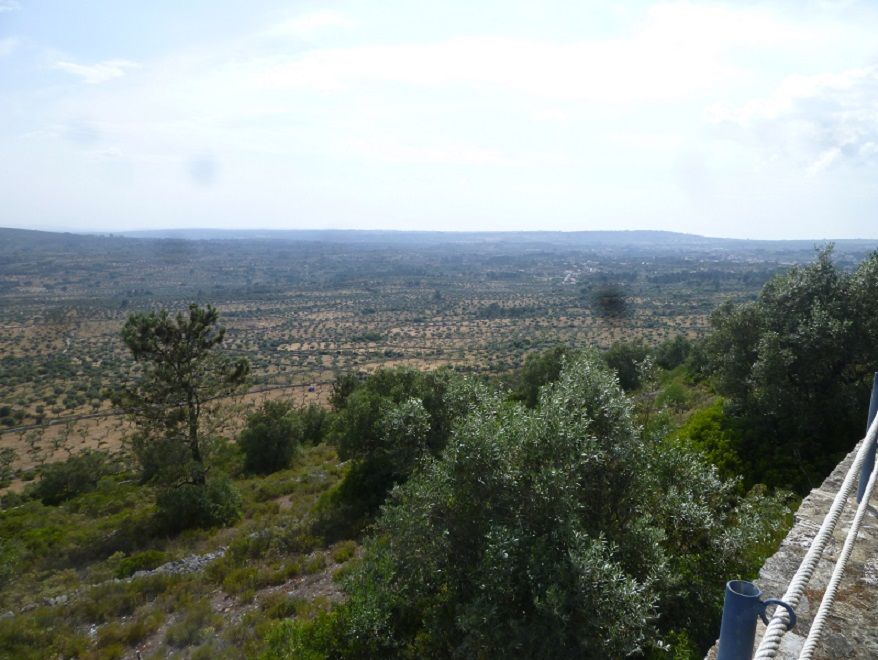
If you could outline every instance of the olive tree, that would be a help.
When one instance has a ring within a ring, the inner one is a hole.
[[[271,637],[271,657],[432,658],[524,657],[533,658],[618,658],[647,653],[673,643],[678,650],[693,652],[715,636],[725,580],[752,574],[759,556],[782,532],[786,510],[778,500],[758,496],[738,497],[734,481],[724,481],[701,457],[641,432],[616,378],[598,356],[584,353],[568,361],[557,382],[544,387],[533,411],[480,388],[468,415],[460,417],[442,454],[423,463],[406,482],[394,490],[366,543],[363,562],[347,579],[348,601],[313,622],[282,624]]]

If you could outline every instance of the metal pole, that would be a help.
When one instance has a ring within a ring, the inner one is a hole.
[[[740,580],[731,580],[726,585],[720,636],[716,660],[752,660],[757,617],[761,618],[767,626],[769,621],[766,612],[766,607],[773,605],[785,608],[789,614],[788,630],[796,625],[797,619],[794,609],[788,604],[778,599],[761,600],[762,591],[752,582]]]
[[[857,496],[857,503],[861,501],[867,484],[874,468],[876,455],[876,439],[872,439],[872,445],[865,457],[861,470],[858,487]],[[866,425],[867,433],[878,411],[878,371],[874,376],[867,423]]]
[[[761,591],[754,583],[738,580],[727,582],[726,588],[719,643],[717,654],[717,660],[751,660],[754,646],[758,603]]]

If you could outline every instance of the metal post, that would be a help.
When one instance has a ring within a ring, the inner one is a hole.
[[[717,660],[752,660],[759,600],[762,591],[753,583],[740,580],[734,580],[727,583],[726,587]]]
[[[867,484],[874,468],[876,455],[876,439],[873,439],[872,445],[865,457],[861,470],[858,487],[857,496],[857,503],[861,501]],[[867,433],[878,411],[878,371],[874,376],[869,409],[868,418],[866,426]]]
[[[736,580],[728,582],[726,586],[719,643],[717,654],[717,660],[751,660],[753,652],[755,636],[757,611],[756,607],[761,591],[756,585],[750,582]]]
[[[741,580],[733,580],[726,583],[725,597],[717,656],[717,660],[752,660],[757,616],[762,618],[764,623],[768,624],[765,608],[770,605],[776,605],[785,608],[789,615],[788,629],[796,625],[796,616],[793,608],[786,603],[776,599],[761,600],[762,591],[754,583]]]

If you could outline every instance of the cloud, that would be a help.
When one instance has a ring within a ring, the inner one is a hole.
[[[137,63],[122,59],[113,59],[90,65],[83,65],[68,61],[59,61],[55,63],[53,68],[64,71],[79,77],[89,84],[100,84],[124,76],[127,70],[140,67]]]
[[[64,128],[63,136],[72,143],[85,147],[90,147],[98,143],[101,138],[100,130],[91,122],[82,119],[69,121]]]
[[[432,44],[386,45],[314,50],[263,71],[257,80],[268,89],[314,89],[320,91],[345,91],[360,83],[391,83],[421,87],[446,87],[451,86],[510,91],[547,99],[614,101],[627,102],[637,99],[674,97],[708,85],[733,73],[709,58],[698,58],[685,51],[662,51],[658,48],[633,51],[618,43],[581,43],[561,44],[536,40],[501,37],[462,37]]]
[[[430,43],[400,43],[312,49],[291,57],[280,56],[256,73],[256,78],[265,88],[342,92],[361,84],[387,83],[421,87],[463,87],[489,91],[509,91],[547,100],[567,100],[621,104],[643,101],[684,99],[747,78],[736,56],[743,49],[765,48],[770,50],[807,45],[817,39],[814,29],[785,21],[765,10],[673,3],[654,6],[626,34],[600,39],[566,41],[495,35],[460,36]]]
[[[416,146],[405,144],[392,140],[355,140],[347,143],[347,148],[368,159],[398,164],[439,165],[517,165],[516,159],[495,149],[466,144],[454,144],[427,146]]]
[[[301,37],[312,36],[329,28],[339,28],[353,25],[352,19],[347,15],[336,11],[326,10],[308,13],[283,21],[277,22],[263,32],[263,36],[274,37],[290,36]]]
[[[734,129],[731,135],[736,138],[755,141],[776,154],[793,158],[811,177],[843,162],[856,166],[878,166],[878,65],[832,73],[807,76],[796,75],[786,78],[772,95],[751,101],[735,108],[718,106],[712,110],[715,125]]]
[[[0,39],[0,57],[5,57],[9,55],[19,46],[20,40],[13,37],[6,38]]]
[[[0,13],[15,11],[21,8],[20,2],[16,0],[0,0]]]
[[[473,13],[471,21],[424,19],[413,10],[347,15],[322,11],[271,24],[245,24],[217,39],[197,34],[168,49],[142,50],[142,70],[132,71],[133,63],[20,47],[67,72],[76,85],[58,85],[57,69],[21,90],[15,104],[0,104],[9,135],[19,135],[21,171],[33,171],[39,155],[53,168],[101,191],[121,160],[128,163],[131,192],[120,204],[145,222],[163,215],[159,206],[176,203],[207,223],[225,221],[244,211],[281,223],[298,216],[329,223],[362,213],[379,224],[414,215],[422,207],[435,217],[468,214],[466,218],[603,217],[607,223],[658,218],[723,215],[728,208],[763,219],[780,206],[819,214],[812,195],[829,194],[834,183],[858,192],[875,183],[869,169],[850,177],[840,129],[825,126],[838,113],[821,105],[832,101],[848,112],[864,107],[862,74],[855,71],[875,52],[872,35],[863,36],[869,20],[828,21],[785,11],[786,0],[778,5],[677,3],[628,9],[609,25],[558,21],[511,24]],[[85,207],[109,205],[102,194],[89,203],[67,176],[55,176],[79,203],[59,212],[86,215]],[[704,127],[705,107],[723,101],[716,117],[732,140],[718,140]],[[878,160],[878,140],[852,140],[861,163]],[[753,155],[792,153],[798,168],[780,154],[753,176]],[[850,116],[844,125],[868,131],[869,120]],[[793,175],[807,195],[782,187]],[[789,76],[823,71],[842,71],[835,76]],[[828,185],[814,186],[803,178],[809,173]]]

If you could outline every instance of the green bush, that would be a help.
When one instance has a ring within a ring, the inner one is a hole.
[[[346,578],[347,601],[309,623],[282,624],[271,634],[269,657],[409,658],[434,657],[619,658],[660,648],[659,643],[702,646],[715,637],[724,584],[730,575],[751,575],[762,552],[782,534],[786,510],[781,502],[755,493],[744,499],[737,497],[735,482],[722,480],[700,456],[641,433],[633,420],[631,403],[621,392],[615,378],[594,355],[583,355],[569,361],[557,382],[542,390],[538,406],[531,411],[484,392],[441,454],[394,491],[364,546],[364,558]]]
[[[365,374],[357,372],[347,372],[337,375],[332,385],[330,396],[330,404],[334,410],[338,411],[346,405],[347,399],[355,390],[359,388],[366,377]]]
[[[874,252],[851,273],[833,264],[831,247],[819,252],[815,261],[767,281],[757,300],[736,305],[730,302],[719,307],[710,318],[712,330],[704,345],[719,392],[727,398],[727,413],[742,430],[737,453],[744,462],[747,474],[753,481],[796,490],[802,495],[822,481],[862,436],[872,378],[878,362],[878,252]]]
[[[80,494],[94,490],[100,480],[109,470],[110,463],[108,455],[104,452],[92,450],[86,450],[80,454],[71,457],[64,461],[49,464],[40,469],[40,480],[32,488],[30,492],[33,496],[48,505],[57,505]]]
[[[261,658],[266,646],[266,640],[269,634],[273,621],[260,610],[252,610],[243,614],[239,622],[225,626],[223,638],[237,650],[237,654],[229,654],[233,657]]]
[[[326,500],[332,500],[331,512],[321,520],[321,531],[331,538],[355,536],[369,523],[393,486],[406,480],[420,460],[439,453],[446,444],[454,424],[468,409],[479,386],[447,370],[423,373],[408,368],[380,369],[344,397],[343,404],[334,415],[329,436],[342,460],[351,460],[352,465],[344,481]]]
[[[261,599],[259,605],[260,609],[268,618],[275,619],[281,619],[294,617],[307,608],[309,602],[301,598],[290,596],[282,592],[274,592],[267,595]]]
[[[641,384],[640,364],[649,356],[649,348],[640,340],[616,342],[605,352],[603,358],[607,365],[617,374],[620,385],[625,392],[630,392],[639,388]]]
[[[246,426],[239,436],[238,443],[245,455],[244,467],[246,471],[266,474],[289,467],[292,459],[302,442],[303,432],[301,420],[294,412],[291,403],[276,401],[266,401],[258,410],[247,417]]]
[[[67,606],[67,613],[75,622],[100,624],[131,615],[141,606],[154,600],[158,595],[168,592],[182,581],[179,576],[157,574],[125,582],[109,582],[95,586],[84,591],[82,595]]]
[[[563,362],[566,355],[570,354],[570,349],[564,346],[560,346],[538,353],[532,353],[528,355],[523,366],[514,377],[512,387],[512,398],[523,403],[529,408],[535,407],[538,401],[540,388],[549,383],[556,381],[560,374]]]
[[[328,429],[329,423],[329,419],[328,412],[322,407],[316,404],[311,404],[296,413],[301,421],[301,438],[303,443],[309,445],[317,445],[322,441]]]
[[[349,540],[336,543],[330,550],[330,555],[335,563],[344,563],[353,557],[357,549],[357,545],[355,541]]]
[[[65,622],[57,620],[49,610],[39,609],[29,613],[6,618],[0,618],[0,658],[8,658],[18,660],[41,660],[54,657],[70,658],[75,657],[86,657],[88,651],[89,641],[85,634],[77,632]]]
[[[199,600],[189,604],[182,613],[182,617],[168,628],[165,640],[168,645],[175,648],[183,648],[199,644],[213,635],[215,631],[222,623],[221,618],[212,610],[209,600]]]
[[[214,478],[207,481],[205,485],[185,484],[175,488],[167,488],[159,491],[156,498],[158,522],[161,528],[171,533],[175,533],[190,528],[222,526],[232,523],[240,517],[242,506],[241,498],[228,478]]]
[[[127,578],[139,571],[151,570],[167,562],[168,558],[167,553],[157,550],[146,550],[121,559],[117,568],[116,573],[116,578]]]
[[[140,478],[143,483],[163,481],[165,473],[170,472],[176,476],[182,466],[188,466],[190,462],[190,451],[185,445],[172,438],[155,438],[143,433],[135,433],[130,440],[131,451],[140,467]]]
[[[660,367],[667,370],[671,370],[684,363],[689,356],[692,349],[692,344],[684,335],[678,335],[670,339],[666,340],[661,343],[655,348],[654,352],[656,364]]]
[[[674,437],[691,449],[702,453],[720,472],[724,477],[729,478],[743,474],[744,464],[737,452],[737,448],[741,442],[740,432],[735,429],[733,421],[725,413],[723,399],[718,399],[709,406],[693,413],[686,422],[676,433]],[[750,482],[745,477],[745,482]]]
[[[13,465],[17,454],[14,448],[10,447],[0,448],[0,488],[8,486],[14,475]]]
[[[148,613],[135,614],[130,622],[111,622],[101,627],[98,633],[97,647],[102,648],[111,648],[116,646],[129,647],[136,645],[158,630],[165,621],[165,615],[163,611],[155,610]]]
[[[0,536],[0,590],[6,585],[16,573],[16,565],[23,551],[20,542]]]

